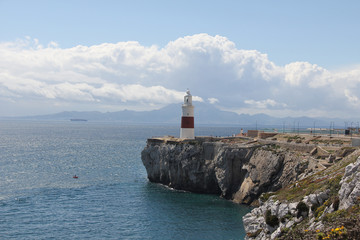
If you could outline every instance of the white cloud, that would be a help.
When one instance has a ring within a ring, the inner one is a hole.
[[[325,73],[327,73],[328,72],[324,69],[320,67],[315,64],[311,64],[307,62],[296,62],[288,64],[284,67],[285,73],[285,81],[291,85],[298,86],[303,83],[307,83],[309,87],[314,87],[312,88],[320,87],[326,85],[326,80],[325,82],[323,77]]]
[[[337,114],[359,116],[357,109],[359,105],[360,91],[360,66],[335,72],[307,62],[294,62],[280,67],[269,60],[267,55],[255,50],[246,50],[238,49],[233,42],[222,36],[210,36],[205,33],[176,39],[163,48],[154,46],[146,47],[137,42],[104,43],[92,46],[79,46],[63,49],[55,42],[42,45],[39,40],[28,37],[12,42],[0,43],[0,102],[2,106],[10,103],[18,109],[18,116],[24,110],[23,103],[27,101],[33,103],[33,113],[37,113],[37,102],[41,103],[43,111],[54,108],[64,110],[73,103],[77,103],[82,108],[97,110],[106,108],[114,111],[124,109],[151,110],[173,103],[181,103],[185,91],[188,87],[195,94],[194,101],[203,101],[203,99],[224,109],[231,109],[236,112],[262,112],[274,115],[290,113],[306,113],[314,115],[315,111],[324,115]],[[2,114],[6,115],[14,110],[2,109]]]
[[[208,98],[209,103],[212,104],[218,103],[220,101],[216,98]]]
[[[345,89],[344,92],[345,96],[348,100],[349,103],[355,105],[353,106],[357,106],[358,108],[359,104],[359,98],[348,89]]]
[[[277,103],[275,100],[271,99],[268,99],[259,101],[251,100],[245,100],[244,102],[252,107],[257,108],[264,109],[278,107],[284,108],[288,106],[287,105],[283,103]]]

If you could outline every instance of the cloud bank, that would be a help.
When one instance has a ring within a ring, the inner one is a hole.
[[[34,114],[66,110],[87,110],[114,111],[126,109],[145,110],[157,109],[172,103],[180,103],[187,88],[195,95],[194,100],[208,102],[220,108],[240,113],[264,113],[276,116],[303,116],[358,117],[360,104],[360,67],[355,67],[341,71],[331,71],[307,62],[293,62],[281,67],[269,60],[267,55],[255,50],[246,50],[238,49],[233,42],[222,36],[210,36],[204,33],[180,38],[168,43],[164,48],[153,46],[147,47],[135,42],[104,43],[100,45],[88,46],[80,46],[64,49],[54,42],[44,46],[36,39],[27,38],[13,42],[0,42],[0,104],[3,116],[10,115]]]

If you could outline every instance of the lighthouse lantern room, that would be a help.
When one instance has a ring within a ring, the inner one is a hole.
[[[192,104],[192,95],[191,95],[189,90],[187,90],[186,94],[184,97],[184,102],[182,106],[181,128],[180,134],[180,138],[183,139],[194,139],[194,107]]]

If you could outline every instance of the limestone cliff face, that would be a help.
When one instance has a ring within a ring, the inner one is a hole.
[[[198,141],[186,142],[164,141],[149,139],[147,145],[141,155],[143,163],[147,171],[148,179],[152,182],[161,183],[169,186],[175,189],[187,190],[193,192],[217,194],[236,202],[249,204],[259,197],[262,192],[275,191],[288,184],[297,180],[308,171],[311,164],[308,159],[304,159],[297,154],[282,150],[272,146],[231,144],[220,142],[214,142]]]

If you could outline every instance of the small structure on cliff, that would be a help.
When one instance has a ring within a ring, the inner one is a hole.
[[[181,128],[180,133],[180,138],[183,139],[193,139],[195,138],[194,133],[194,107],[192,104],[192,95],[191,95],[189,90],[187,90],[186,94],[184,97],[184,102],[182,106]]]

